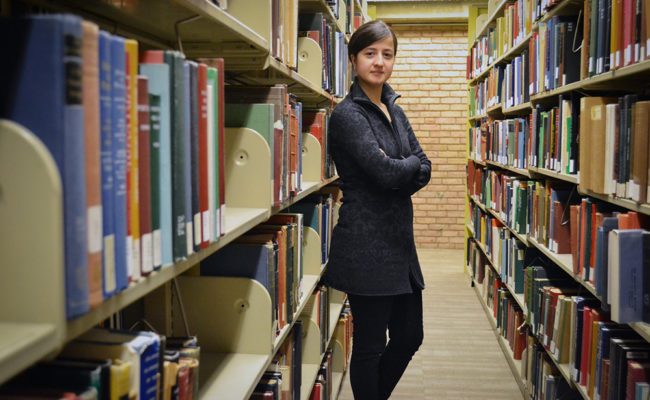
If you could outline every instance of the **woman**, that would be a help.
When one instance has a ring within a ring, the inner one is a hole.
[[[354,321],[353,347],[350,369],[351,386],[356,400],[375,400],[388,398],[423,339],[422,316],[422,294],[424,283],[415,248],[413,233],[413,209],[410,196],[428,183],[432,165],[421,148],[404,112],[394,101],[399,97],[386,82],[392,73],[397,47],[397,37],[386,24],[380,21],[370,21],[355,31],[349,41],[348,56],[357,74],[347,97],[335,107],[330,120],[331,152],[340,178],[343,195],[338,222],[334,230],[327,269],[322,282],[328,286],[347,293]],[[385,336],[387,328],[390,334],[388,344]]]

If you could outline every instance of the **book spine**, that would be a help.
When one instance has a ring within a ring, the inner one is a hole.
[[[102,207],[100,144],[99,48],[99,30],[97,25],[87,21],[83,21],[82,54],[83,61],[82,76],[82,97],[84,113],[85,147],[85,170],[86,180],[87,230],[88,269],[89,287],[89,299],[90,307],[94,308],[103,301],[102,253],[103,231],[102,224],[103,220]]]
[[[138,75],[137,80],[138,141],[139,164],[138,169],[139,209],[139,219],[141,234],[140,244],[141,264],[141,273],[144,277],[153,271],[153,250],[152,227],[151,186],[151,171],[150,136],[151,131],[150,124],[148,78],[144,76]]]
[[[127,213],[126,180],[126,98],[125,69],[126,62],[125,58],[124,39],[113,36],[111,43],[112,87],[112,118],[113,140],[112,156],[113,160],[114,205],[115,213],[114,221],[115,227],[115,266],[117,291],[124,289],[128,286],[127,251]]]
[[[152,242],[152,252],[153,269],[156,270],[160,268],[163,260],[162,253],[161,214],[161,141],[161,95],[152,94],[150,90],[148,94],[149,100],[150,142],[149,152],[150,154],[150,177],[151,199],[151,220]]]
[[[116,291],[115,260],[115,226],[114,221],[115,217],[114,196],[113,158],[112,154],[113,142],[112,111],[112,64],[111,60],[110,35],[104,31],[100,31],[99,36],[99,89],[100,111],[100,146],[101,168],[102,221],[103,239],[102,267],[103,277],[103,299],[110,297]]]

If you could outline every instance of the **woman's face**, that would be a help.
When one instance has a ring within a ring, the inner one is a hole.
[[[367,85],[372,86],[382,86],[390,77],[392,73],[395,58],[394,45],[392,35],[386,37],[373,43],[356,54],[352,56],[352,62],[357,74],[357,78]]]

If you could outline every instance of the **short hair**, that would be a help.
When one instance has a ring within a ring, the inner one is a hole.
[[[354,31],[349,41],[348,48],[348,56],[351,61],[354,54],[355,58],[359,52],[372,44],[389,36],[392,36],[394,47],[394,52],[397,53],[397,39],[395,34],[389,26],[385,22],[378,20],[373,20],[362,25]]]

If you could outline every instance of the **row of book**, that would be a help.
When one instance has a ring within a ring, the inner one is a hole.
[[[66,345],[57,358],[50,361],[43,361],[31,367],[0,387],[0,398],[79,399],[87,400],[138,399],[190,400],[198,397],[198,385],[200,350],[196,337],[165,337],[149,331],[129,331],[94,328]]]
[[[566,368],[571,379],[577,385],[581,385],[591,399],[630,399],[647,392],[650,379],[650,345],[628,326],[611,321],[609,312],[602,309],[597,299],[581,295],[574,282],[561,273],[542,266],[530,266],[525,269],[524,311],[514,298],[515,294],[508,289],[497,272],[492,270],[482,253],[473,247],[471,257],[467,259],[471,264],[474,278],[482,287],[484,298],[492,312],[500,333],[509,344],[515,360],[522,360],[522,375],[527,381],[527,387],[533,398],[582,398],[579,394],[570,388],[557,367]]]
[[[312,13],[308,14],[300,14],[299,19],[298,36],[311,38],[318,44],[322,51],[322,88],[337,97],[344,97],[347,93],[350,67],[348,62],[346,37],[345,33],[337,31],[335,24],[328,23],[326,16],[322,13]]]
[[[583,0],[581,9],[570,15],[555,16],[544,22],[540,21],[536,26],[530,24],[542,15],[534,15],[539,8],[532,6],[529,1],[521,0],[506,6],[505,16],[496,19],[496,27],[490,28],[485,36],[481,37],[468,56],[467,78],[472,80],[532,32],[527,51],[528,64],[530,68],[530,86],[526,90],[532,95],[599,74],[643,61],[648,57],[647,51],[649,36],[650,9],[646,0]]]
[[[269,366],[256,386],[250,398],[252,400],[267,400],[300,399],[302,391],[309,390],[309,387],[302,387],[303,333],[303,320],[297,320],[289,334],[273,358]],[[320,326],[321,330],[326,335],[321,340],[321,346],[322,362],[318,369],[316,380],[311,388],[309,399],[314,400],[332,399],[333,387],[333,351],[332,347],[326,349],[329,331],[328,326]],[[349,305],[345,304],[340,316],[331,341],[339,341],[344,348],[345,361],[349,359],[349,355],[353,325]],[[314,294],[314,298],[320,293],[327,293],[327,289],[317,288]],[[326,308],[329,308],[329,303],[325,303]]]
[[[252,393],[249,400],[284,400],[301,399],[303,346],[303,321],[297,320],[293,325],[291,332],[283,342]]]
[[[28,17],[7,18],[0,23],[0,29],[7,35],[24,33],[26,40],[2,46],[13,61],[2,66],[3,87],[12,87],[2,95],[0,116],[20,123],[42,140],[54,158],[62,178],[64,202],[66,309],[67,318],[75,318],[154,270],[178,261],[218,240],[225,232],[225,127],[251,127],[264,136],[273,154],[271,165],[274,194],[268,205],[281,205],[302,189],[302,130],[315,135],[322,147],[321,181],[335,174],[333,164],[327,153],[327,109],[304,110],[284,84],[271,87],[225,87],[223,59],[187,60],[180,52],[151,50],[138,52],[138,42],[101,31],[95,24],[71,15],[41,15]]]
[[[589,197],[579,198],[567,186],[554,186],[546,182],[520,180],[494,173],[490,175],[503,178],[495,181],[504,185],[497,192],[496,201],[486,197],[486,208],[492,210],[496,215],[485,213],[476,205],[472,203],[470,215],[474,226],[475,238],[485,245],[495,265],[499,265],[502,257],[508,258],[509,252],[500,250],[511,238],[510,231],[532,238],[540,245],[557,254],[571,254],[571,259],[565,263],[575,277],[594,288],[597,295],[601,297],[604,304],[612,305],[613,319],[618,322],[650,321],[650,317],[644,315],[646,306],[638,302],[650,288],[635,286],[635,282],[644,282],[644,264],[649,257],[643,247],[646,240],[648,224],[647,218],[633,211],[621,211],[609,204]],[[637,303],[632,304],[633,310],[619,316],[628,293],[634,293]]]
[[[650,153],[648,138],[648,118],[650,101],[641,100],[637,95],[631,94],[620,97],[582,97],[572,94],[559,96],[559,105],[545,111],[538,104],[527,118],[499,120],[484,119],[469,130],[470,152],[475,159],[492,161],[512,167],[525,169],[530,166],[567,174],[579,174],[581,188],[597,193],[611,195],[641,203],[650,202],[648,198],[648,180],[649,168],[647,160]]]
[[[650,112],[650,101],[641,101],[634,93],[617,98],[599,97],[582,98],[580,103],[581,113],[580,138],[581,147],[579,153],[580,165],[589,166],[580,170],[580,186],[591,191],[632,200],[639,203],[648,203],[650,200],[647,196],[648,177],[649,131],[648,116]]]
[[[535,7],[532,0],[517,0],[505,5],[504,15],[496,19],[496,26],[490,27],[485,35],[479,38],[477,42],[472,48],[468,57],[467,79],[472,79],[479,75],[493,63],[514,47],[515,47],[525,39],[531,31],[533,27]]]

